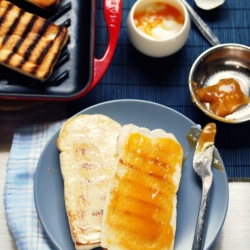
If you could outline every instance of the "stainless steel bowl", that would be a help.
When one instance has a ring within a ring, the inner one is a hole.
[[[209,109],[209,105],[202,103],[198,100],[193,87],[193,82],[196,82],[198,87],[201,88],[205,86],[210,86],[218,83],[220,79],[230,78],[234,78],[240,85],[242,92],[246,95],[250,97],[250,47],[245,46],[240,44],[222,44],[211,48],[202,53],[196,60],[193,65],[190,71],[189,78],[189,87],[191,95],[192,102],[206,114],[211,117],[217,120],[228,123],[239,123],[247,121],[250,119],[250,104],[245,105],[232,114],[225,117],[225,118],[217,116]]]

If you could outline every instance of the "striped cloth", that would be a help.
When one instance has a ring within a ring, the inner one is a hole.
[[[44,232],[38,218],[34,201],[34,194],[33,190],[34,176],[39,157],[44,147],[49,139],[60,127],[63,121],[56,121],[58,122],[35,125],[24,126],[16,129],[7,165],[6,180],[4,190],[4,204],[8,223],[15,240],[18,250],[32,250],[39,249],[43,250],[54,249],[48,238]]]

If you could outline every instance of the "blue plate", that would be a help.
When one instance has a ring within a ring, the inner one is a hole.
[[[64,201],[63,186],[63,180],[61,174],[59,162],[59,152],[56,146],[56,141],[59,134],[59,130],[49,141],[45,147],[40,157],[35,175],[34,186],[35,203],[38,215],[42,225],[49,238],[58,249],[63,250],[74,250],[74,246],[72,241],[67,219]],[[118,100],[99,104],[86,109],[78,114],[103,114],[115,120],[123,125],[128,123],[132,123],[138,126],[143,126],[151,129],[161,128],[168,132],[173,133],[184,149],[185,154],[189,150],[189,146],[186,135],[191,126],[195,125],[193,122],[181,114],[165,106],[150,102],[137,100]],[[183,166],[182,177],[178,193],[177,210],[177,226],[175,244],[175,250],[184,250],[191,249],[197,218],[201,195],[201,182],[194,172],[192,167],[193,151],[191,151]],[[217,150],[215,152],[225,172],[221,172],[214,168],[213,169],[214,176],[211,195],[205,239],[205,249],[209,249],[212,245],[220,232],[224,222],[227,212],[229,195],[227,177],[223,163]]]

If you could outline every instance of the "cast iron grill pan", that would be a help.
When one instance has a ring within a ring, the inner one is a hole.
[[[60,56],[55,66],[51,76],[47,81],[42,82],[23,75],[5,67],[0,64],[0,98],[15,99],[58,99],[71,99],[87,88],[90,83],[92,78],[93,66],[94,26],[94,18],[95,14],[94,5],[95,1],[89,0],[61,0],[60,4],[54,11],[50,12],[41,9],[23,0],[12,0],[10,1],[26,11],[36,14],[45,18],[48,18],[57,24],[63,24],[68,28],[69,36],[68,42],[61,52]]]

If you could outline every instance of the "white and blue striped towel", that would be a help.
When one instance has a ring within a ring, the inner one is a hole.
[[[6,180],[4,190],[4,203],[6,215],[9,227],[14,237],[18,250],[40,250],[54,249],[48,238],[44,232],[37,215],[34,200],[33,186],[34,182],[34,176],[38,160],[45,145],[52,136],[60,127],[63,121],[36,125],[31,125],[17,128],[14,134],[13,141],[7,165]]]

